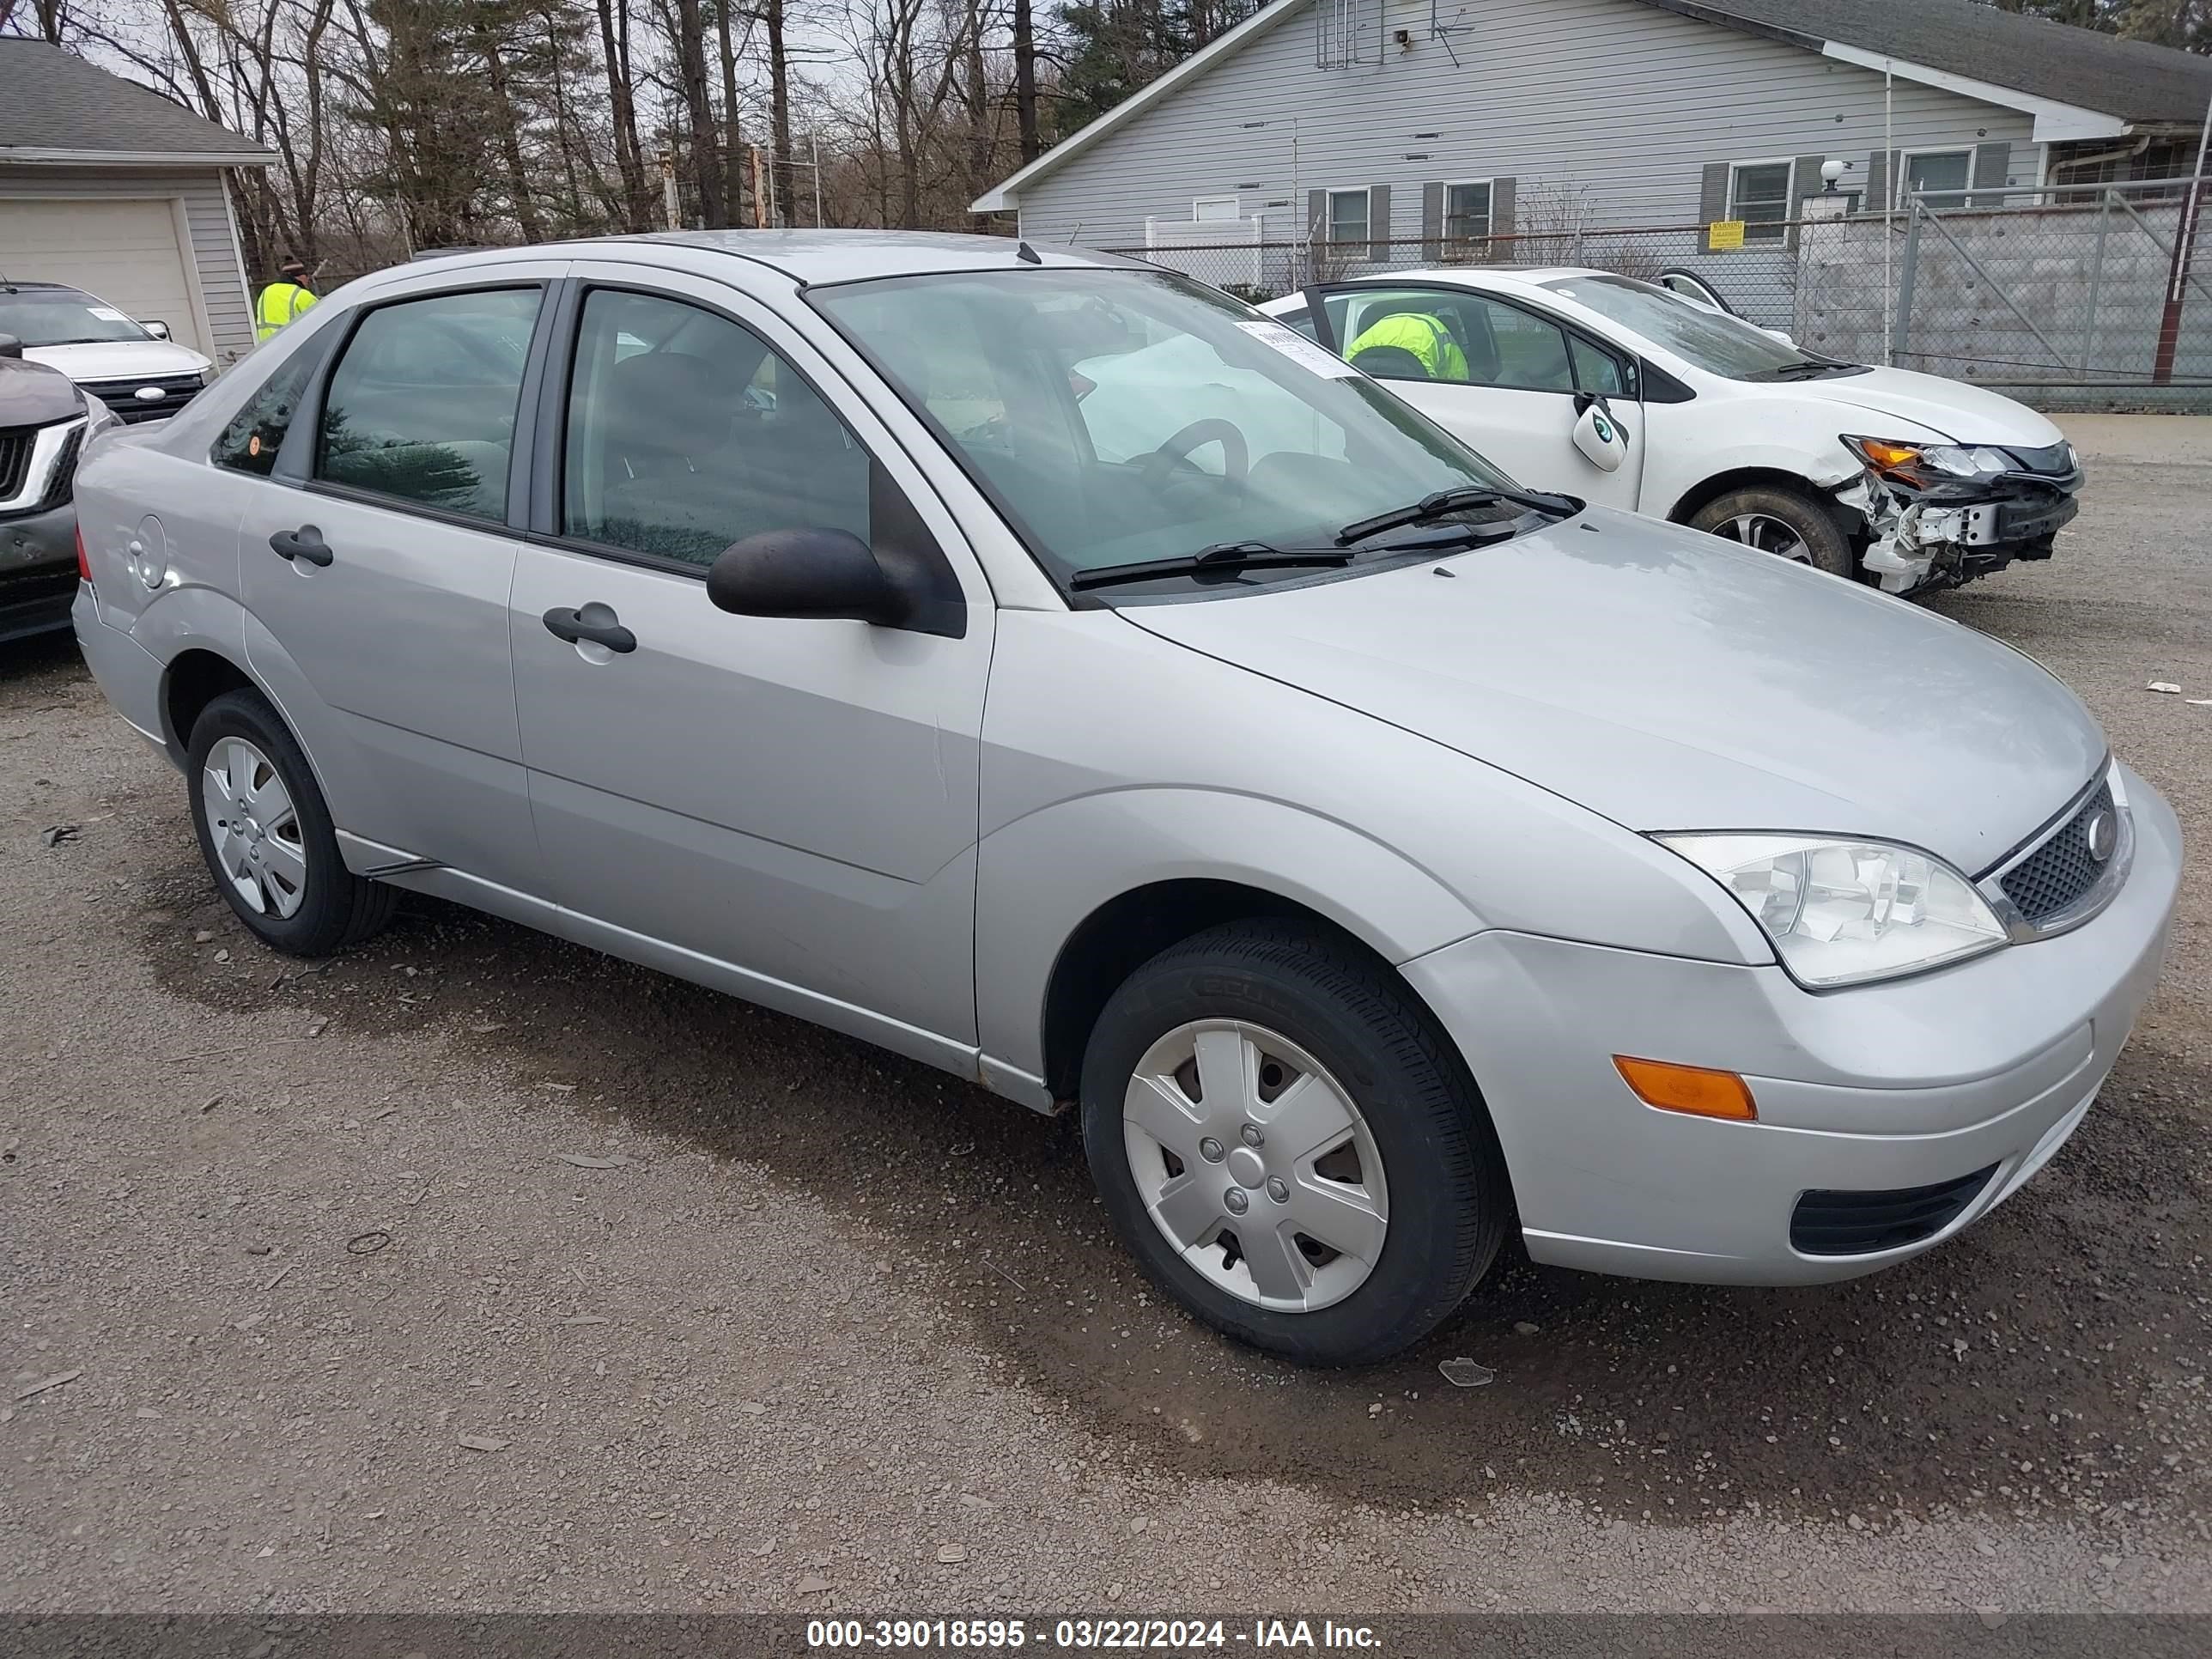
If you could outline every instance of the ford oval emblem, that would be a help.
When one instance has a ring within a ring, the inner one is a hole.
[[[133,395],[137,400],[143,402],[155,402],[163,400],[168,395],[162,387],[156,386],[148,386],[138,388]]]
[[[2092,860],[2100,865],[2108,862],[2116,849],[2118,832],[2118,818],[2109,809],[2099,808],[2084,825],[2084,835],[2087,849]]]

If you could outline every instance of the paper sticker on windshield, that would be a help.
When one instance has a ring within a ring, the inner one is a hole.
[[[1329,378],[1351,378],[1358,373],[1346,362],[1284,325],[1268,319],[1237,320],[1237,327],[1315,373]]]
[[[90,315],[102,320],[116,322],[126,322],[131,320],[125,313],[114,308],[103,306],[94,306],[87,308]]]

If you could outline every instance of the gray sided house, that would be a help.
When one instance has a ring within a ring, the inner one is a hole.
[[[174,338],[223,362],[240,356],[253,344],[251,298],[225,183],[226,168],[269,165],[273,154],[140,86],[42,41],[0,38],[0,275],[21,281],[60,282],[90,291],[135,318],[166,321]]]
[[[1743,220],[1749,248],[1780,249],[1830,159],[1848,164],[1838,191],[1863,211],[1911,190],[1971,190],[2187,174],[2212,88],[2212,61],[2012,15],[1966,0],[1278,0],[977,200],[976,211],[1015,210],[1030,240],[1122,248],[1204,244],[1221,251],[1201,274],[1228,283],[1263,265],[1247,244],[1327,243],[1340,264],[1449,257],[1519,257],[1492,240]],[[1723,259],[1687,231],[1670,254]]]

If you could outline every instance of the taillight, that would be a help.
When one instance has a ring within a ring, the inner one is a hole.
[[[89,584],[93,579],[81,526],[76,532],[76,547],[77,570],[81,581]]]

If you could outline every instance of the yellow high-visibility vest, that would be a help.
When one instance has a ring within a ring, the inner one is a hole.
[[[265,340],[317,302],[317,296],[305,287],[284,280],[268,284],[261,292],[256,306],[257,340]]]
[[[1391,347],[1408,351],[1420,362],[1431,380],[1464,384],[1471,379],[1468,361],[1443,321],[1429,314],[1401,313],[1382,318],[1363,331],[1343,354],[1347,360],[1356,359],[1359,353],[1371,347]]]

